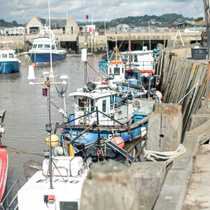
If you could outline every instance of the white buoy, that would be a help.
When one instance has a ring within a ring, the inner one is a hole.
[[[30,65],[29,64],[28,73],[28,80],[35,80],[35,74],[34,70],[35,66],[34,64]]]
[[[87,49],[82,49],[81,52],[81,58],[82,62],[87,62]]]

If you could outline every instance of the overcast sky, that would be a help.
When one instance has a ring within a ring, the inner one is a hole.
[[[86,14],[93,17],[94,20],[105,20],[120,17],[132,16],[136,16],[148,14],[149,15],[153,14],[158,15],[165,13],[179,13],[189,17],[198,17],[203,16],[203,0],[50,0],[51,8],[53,17],[64,17],[68,14],[76,17],[77,20],[82,20]],[[25,22],[33,16],[47,17],[48,12],[47,9],[47,0],[0,0],[0,19],[13,20],[20,22]]]

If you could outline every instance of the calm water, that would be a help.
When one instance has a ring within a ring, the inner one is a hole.
[[[31,155],[31,153],[38,153],[43,154],[43,151],[47,148],[44,143],[44,139],[46,136],[45,125],[48,121],[47,105],[46,98],[41,95],[41,86],[30,86],[27,80],[28,66],[26,63],[22,62],[21,71],[19,74],[11,75],[0,75],[0,109],[6,109],[7,111],[5,123],[6,127],[6,132],[5,137],[3,140],[4,144],[8,146],[9,154],[9,180],[20,179],[20,186],[26,181],[24,171],[24,164],[31,160],[41,162],[42,158],[36,155]],[[55,75],[60,75],[65,74],[69,76],[69,80],[68,93],[75,90],[83,85],[83,74],[84,64],[80,62],[80,57],[67,57],[65,61],[54,66]],[[55,108],[52,108],[53,112],[53,123],[62,119]],[[89,60],[90,65],[95,69],[97,69],[97,64],[98,58],[94,57],[90,57]],[[89,68],[88,74],[89,80],[93,80],[97,79],[97,74]],[[49,67],[36,69],[36,77],[39,78],[42,74],[43,71],[48,71]],[[53,91],[54,102],[61,105],[61,99],[57,97],[56,91]],[[68,110],[71,110],[72,104],[69,98],[67,100]],[[11,148],[16,148],[17,152],[16,152]]]

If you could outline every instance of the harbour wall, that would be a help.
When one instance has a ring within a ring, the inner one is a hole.
[[[192,44],[201,42],[201,32],[181,32],[175,31],[173,32],[147,32],[125,33],[108,33],[104,35],[97,34],[85,36],[84,34],[75,35],[56,33],[55,34],[62,47],[74,52],[78,52],[88,44],[89,51],[95,52],[99,52],[104,51],[107,47],[107,42],[111,51],[115,46],[117,40],[118,47],[122,50],[128,50],[130,46],[131,50],[141,49],[143,45],[152,49],[156,47],[160,44],[165,47],[178,47],[189,46]],[[34,38],[38,38],[38,35],[32,35],[34,34],[29,35],[25,34],[26,35],[14,36],[0,36],[0,45],[8,43],[14,48],[24,49],[28,47],[27,44],[31,44]]]

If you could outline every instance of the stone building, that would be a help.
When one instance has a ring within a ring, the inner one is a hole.
[[[80,31],[80,28],[76,21],[74,17],[71,16],[67,18],[65,29],[65,33],[68,34],[74,35],[78,35]]]
[[[35,16],[26,24],[26,33],[29,34],[37,34],[44,29],[44,27],[46,24],[46,20]]]

